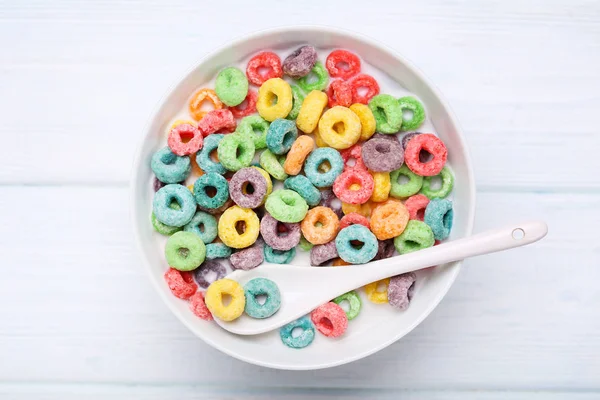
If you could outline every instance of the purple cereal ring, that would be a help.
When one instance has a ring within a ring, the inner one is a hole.
[[[386,134],[376,133],[369,139],[383,139],[397,141],[399,142],[398,137],[397,138],[396,134]]]
[[[267,245],[276,250],[285,251],[292,249],[299,244],[301,235],[300,224],[298,223],[285,223],[278,221],[266,212],[260,223],[260,232]]]
[[[255,245],[242,250],[235,253],[230,256],[230,260],[231,264],[234,269],[250,270],[260,265],[264,261],[263,250],[262,245]]]
[[[303,77],[309,74],[315,65],[317,60],[317,50],[312,46],[306,45],[299,48],[286,57],[282,64],[282,68],[284,73],[289,76],[296,79]]]
[[[376,255],[373,259],[372,261],[379,260],[391,257],[393,254],[395,250],[393,239],[388,239],[390,240],[386,240],[380,241],[378,243],[378,250]]]
[[[321,200],[319,204],[321,206],[327,207],[333,210],[336,215],[341,219],[344,215],[341,202],[335,195],[332,190],[328,189],[328,190],[321,191]]]
[[[319,266],[333,259],[338,257],[338,254],[335,242],[335,239],[325,244],[313,246],[310,252],[310,260],[312,266]]]
[[[369,140],[362,145],[362,160],[369,170],[376,172],[390,172],[399,169],[402,165],[404,161],[404,152],[401,145],[397,140],[393,140],[377,138],[374,138]]]
[[[399,310],[403,311],[407,309],[411,301],[414,290],[414,286],[416,279],[416,275],[411,272],[391,277],[388,287],[388,301],[390,305]]]
[[[238,170],[232,177],[229,182],[229,191],[231,199],[238,205],[243,208],[250,208],[252,209],[260,206],[264,201],[267,194],[267,183],[265,177],[255,168],[249,167]]]
[[[198,268],[193,271],[193,275],[195,280],[199,287],[206,289],[213,282],[220,279],[224,278],[227,274],[227,270],[224,265],[220,262],[216,260],[205,260]],[[211,273],[211,272],[215,272],[215,277],[209,280],[208,277]]]
[[[212,209],[208,208],[198,205],[198,209],[202,211],[206,212],[212,215],[220,214],[222,213],[233,205],[233,201],[230,199],[228,199],[223,206],[219,207],[220,208]]]
[[[156,192],[164,186],[166,185],[166,184],[162,182],[155,176],[153,182],[153,186],[154,192]]]

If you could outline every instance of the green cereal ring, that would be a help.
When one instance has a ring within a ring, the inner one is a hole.
[[[390,134],[398,132],[402,125],[402,120],[403,116],[402,109],[397,99],[390,95],[386,94],[380,94],[372,98],[368,105],[374,115],[376,123],[376,131],[381,133]]]
[[[430,199],[443,198],[447,197],[453,188],[454,182],[454,177],[451,171],[445,166],[438,175],[429,177],[424,177],[421,192],[423,194]],[[431,190],[431,185],[432,179],[440,176],[442,183],[440,189],[436,190]]]
[[[259,161],[261,167],[277,180],[284,181],[288,176],[285,172],[282,163],[279,158],[268,149],[264,150],[260,156]],[[280,159],[285,160],[284,156]]]
[[[356,291],[352,290],[352,291],[346,293],[335,298],[333,302],[338,305],[345,300],[349,302],[349,310],[345,312],[348,320],[354,319],[359,313],[361,309],[362,305],[361,299]]]
[[[206,245],[206,259],[210,260],[214,259],[223,258],[228,258],[232,253],[232,249],[228,246],[223,243],[211,243]]]
[[[292,108],[291,110],[286,118],[296,120],[305,97],[301,89],[296,85],[291,85],[293,99]]]
[[[305,236],[301,236],[299,244],[300,248],[304,251],[309,251],[315,246],[303,237]]]
[[[295,223],[303,220],[308,210],[308,205],[304,199],[296,192],[288,189],[282,189],[274,191],[271,195],[268,196],[265,204],[265,208],[272,217],[281,222]]]
[[[155,216],[154,212],[152,212],[151,217],[151,221],[154,228],[157,232],[163,235],[169,236],[183,229],[182,227],[174,227],[166,225],[157,220]],[[180,206],[176,203],[173,203],[176,204],[178,208]]]
[[[432,229],[424,222],[416,220],[410,220],[402,234],[401,234],[394,239],[394,245],[399,254],[405,254],[427,248],[433,246],[435,241]]]
[[[180,271],[190,271],[196,268],[204,261],[206,253],[206,248],[204,243],[199,236],[191,232],[179,231],[168,238],[165,248],[165,256],[169,266]]]
[[[390,196],[397,198],[407,198],[419,192],[423,183],[423,177],[415,174],[405,164],[400,168],[390,173],[391,187],[390,192]],[[399,182],[400,175],[408,178],[408,182],[403,184]]]
[[[237,134],[245,136],[252,139],[254,143],[255,150],[258,150],[266,148],[266,138],[270,123],[258,115],[252,115],[244,118],[240,121],[236,130]]]
[[[310,73],[297,81],[298,85],[307,93],[308,93],[314,90],[324,90],[327,86],[329,82],[329,76],[327,71],[323,64],[319,61],[317,61]],[[314,74],[317,78],[317,80],[313,82],[309,82]]]
[[[240,70],[234,67],[229,67],[220,71],[216,79],[215,86],[215,91],[220,100],[226,105],[232,107],[241,104],[245,99],[248,93],[248,81],[244,73]]]
[[[228,134],[219,143],[217,152],[219,161],[227,170],[233,171],[237,171],[244,167],[248,167],[254,158],[255,150],[254,142],[250,140],[245,140],[244,135],[234,134]]]
[[[402,111],[403,112],[407,110],[412,112],[412,115],[410,119],[403,118],[401,129],[403,131],[410,131],[415,130],[421,126],[425,119],[425,113],[423,105],[415,98],[411,96],[407,96],[398,99],[398,102]]]

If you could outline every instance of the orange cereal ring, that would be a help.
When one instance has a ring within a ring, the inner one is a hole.
[[[335,238],[339,230],[339,220],[336,214],[329,207],[318,206],[308,211],[301,223],[301,228],[303,236],[311,243],[316,245],[328,243]]]
[[[288,153],[283,166],[285,172],[289,175],[298,175],[302,169],[303,164],[307,156],[313,151],[315,144],[313,138],[307,135],[300,135],[294,142],[289,152]]]
[[[224,106],[213,89],[204,88],[197,91],[191,98],[188,105],[189,111],[193,118],[198,121],[202,119],[202,118],[208,111],[203,110],[201,109],[204,103],[207,101],[211,103],[214,109],[222,109]]]
[[[370,224],[371,230],[379,240],[384,240],[394,238],[400,235],[405,229],[409,220],[409,213],[406,207],[399,200],[388,200],[374,208],[371,214]]]
[[[363,204],[354,204],[346,203],[342,202],[342,212],[346,215],[353,213],[355,213],[363,216],[368,219],[371,215],[374,205],[371,201]]]
[[[199,154],[197,153],[194,153],[190,154],[190,162],[192,165],[192,173],[195,175],[200,176],[204,175],[204,171],[202,171],[198,165],[198,164],[196,161],[196,154]]]
[[[353,265],[349,263],[340,258],[336,258],[331,265],[335,267],[344,266]]]

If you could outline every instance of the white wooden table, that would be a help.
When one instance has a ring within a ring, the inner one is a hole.
[[[0,1],[0,254],[0,399],[97,399],[302,398],[503,399],[600,399],[600,140],[600,4],[597,0],[381,1],[365,6],[351,0],[256,1],[238,0],[226,2],[188,1]],[[469,260],[447,297],[426,321],[400,342],[364,360],[334,369],[303,373],[271,370],[242,363],[220,353],[196,338],[172,316],[153,291],[133,247],[127,198],[130,168],[143,124],[162,93],[206,52],[246,32],[289,23],[320,23],[359,30],[393,47],[415,62],[444,92],[461,120],[473,155],[478,186],[477,231],[522,218],[539,217],[549,221],[549,237],[535,246]]]

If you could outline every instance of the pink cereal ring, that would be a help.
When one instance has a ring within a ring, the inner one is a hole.
[[[362,215],[361,215],[357,213],[350,213],[346,215],[340,220],[340,224],[339,229],[341,230],[351,225],[358,224],[362,225],[369,229],[370,229],[370,225],[368,219]]]
[[[352,103],[353,96],[352,95],[352,89],[351,85],[347,82],[340,80],[333,80],[327,90],[328,102],[328,107],[340,106],[349,107]]]
[[[197,285],[194,281],[193,276],[191,272],[185,272],[179,271],[173,268],[169,268],[164,274],[164,278],[172,293],[177,297],[183,299],[187,299],[195,293],[197,289]]]
[[[168,145],[173,153],[179,156],[183,156],[198,152],[203,147],[203,135],[199,129],[189,124],[181,124],[171,130],[168,136]]]
[[[340,201],[351,204],[364,204],[369,200],[373,192],[374,186],[374,179],[368,171],[357,168],[353,168],[345,171],[336,178],[333,187],[333,191]],[[352,185],[358,185],[357,189]]]
[[[447,150],[445,145],[439,138],[432,134],[421,134],[415,136],[407,143],[404,155],[404,160],[409,169],[414,173],[421,176],[433,176],[437,175],[442,171],[447,159]],[[422,150],[426,151],[432,155],[431,160],[424,162],[421,161],[419,156]]]
[[[330,302],[320,306],[311,312],[311,320],[319,332],[328,337],[339,337],[346,331],[348,323],[348,319],[344,310],[338,305],[332,302]]]
[[[362,159],[362,148],[360,144],[356,144],[351,147],[340,152],[341,155],[344,162],[344,169],[348,169],[357,168],[367,170],[367,168],[364,163]],[[354,159],[354,164],[350,166],[349,162]]]
[[[198,291],[190,297],[190,308],[193,313],[200,318],[208,321],[213,320],[213,316],[207,307],[205,303],[205,297],[203,292]]]
[[[424,221],[424,213],[427,206],[430,200],[425,195],[421,194],[417,194],[410,197],[405,201],[405,205],[409,213],[409,220],[415,220]]]
[[[219,109],[208,112],[198,123],[198,128],[204,137],[214,133],[232,133],[236,128],[236,123],[232,111],[229,109]]]
[[[238,105],[233,107],[229,107],[229,109],[233,115],[234,118],[242,118],[249,115],[256,113],[257,91],[249,89],[247,95],[245,99],[242,103]]]

